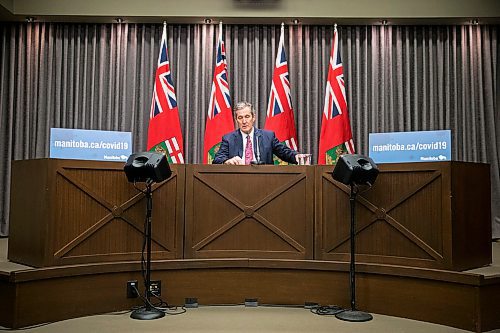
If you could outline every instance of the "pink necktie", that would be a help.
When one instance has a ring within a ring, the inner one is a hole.
[[[250,164],[253,158],[253,151],[252,144],[251,140],[250,135],[247,135],[247,139],[245,151],[245,164]]]

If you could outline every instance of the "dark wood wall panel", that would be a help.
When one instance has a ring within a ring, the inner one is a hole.
[[[333,304],[346,308],[350,305],[348,264],[321,261],[251,259],[211,259],[207,260],[177,260],[156,262],[153,266],[153,278],[162,281],[162,298],[172,305],[183,305],[186,298],[197,298],[199,304],[242,304],[246,298],[257,298],[260,304],[302,305],[306,302],[316,302],[322,305]],[[476,274],[374,264],[361,264],[357,276],[357,309],[369,312],[426,321],[478,332],[500,328],[496,304],[500,290],[499,277]],[[97,264],[35,269],[11,273],[9,280],[0,278],[0,289],[7,298],[0,298],[0,307],[8,311],[0,314],[0,326],[17,327],[99,313],[129,309],[133,306],[142,304],[140,299],[127,299],[125,289],[126,281],[142,279],[138,263],[112,263],[107,265]]]
[[[491,237],[489,171],[489,165],[460,162],[437,162],[435,163],[383,164],[379,166],[380,173],[373,187],[364,193],[361,187],[356,204],[356,261],[361,262],[369,262],[455,270],[463,270],[481,266],[491,263]],[[316,206],[315,259],[348,261],[350,254],[350,224],[349,187],[333,180],[331,176],[332,167],[318,166],[316,170]],[[481,193],[485,193],[486,197],[481,197]]]
[[[349,261],[350,227],[349,187],[331,179],[332,166],[280,166],[172,165],[173,175],[163,183],[153,185],[153,260],[181,258],[259,258]],[[434,163],[392,164],[379,165],[380,173],[373,187],[359,194],[356,207],[357,239],[357,261],[454,270],[462,270],[488,265],[491,261],[490,185],[488,165],[462,162],[438,162]],[[40,159],[14,162],[11,207],[11,235],[9,243],[9,260],[37,267],[66,264],[131,260],[139,260],[146,207],[143,194],[127,182],[122,163]]]
[[[185,258],[214,258],[229,257],[304,259],[313,259],[313,229],[314,223],[313,200],[314,173],[312,168],[301,166],[276,167],[271,166],[245,166],[187,165]]]
[[[498,299],[500,299],[500,283],[490,283],[492,284],[485,285],[479,288],[479,303],[476,307],[481,310],[480,320],[478,324],[480,330],[476,331],[489,331],[500,328],[500,317],[498,309]]]
[[[477,294],[470,286],[457,284],[452,287],[441,281],[428,280],[423,283],[417,279],[405,278],[394,276],[366,275],[362,274],[358,279],[356,292],[360,299],[359,305],[376,313],[384,313],[394,316],[406,318],[410,317],[414,319],[444,324],[444,325],[474,330],[479,325],[477,313],[479,309],[475,306]],[[391,309],[389,314],[385,309]]]
[[[452,168],[452,184],[451,192],[454,199],[452,202],[452,232],[450,236],[453,240],[453,258],[461,258],[461,260],[453,263],[453,266],[462,269],[468,269],[473,262],[477,267],[486,265],[491,262],[491,240],[492,236],[491,223],[485,223],[485,221],[491,221],[491,206],[490,208],[491,197],[489,165],[484,164],[466,163],[461,163],[459,168]],[[485,260],[484,254],[490,253],[489,261]]]
[[[13,284],[9,283],[9,277],[7,273],[1,272],[0,277],[0,326],[7,326],[12,327],[14,326],[12,322],[16,315],[16,307],[18,303],[16,299],[16,289]]]
[[[11,233],[9,243],[9,260],[37,267],[67,264],[130,260],[140,260],[146,211],[146,202],[144,195],[127,182],[122,163],[48,159],[14,161],[11,209]],[[185,174],[184,167],[172,166],[173,174],[168,180],[153,186],[153,201],[152,224],[153,232],[152,259],[167,259],[182,258],[184,217],[184,196]],[[25,207],[29,201],[33,203],[30,210]]]

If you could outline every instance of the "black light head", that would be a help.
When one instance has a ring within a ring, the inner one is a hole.
[[[129,182],[154,182],[158,183],[169,178],[172,173],[165,155],[160,153],[150,152],[141,152],[130,155],[124,167],[124,170]]]
[[[347,185],[373,185],[378,175],[379,171],[377,166],[370,157],[357,154],[346,154],[339,157],[332,174],[333,179]]]

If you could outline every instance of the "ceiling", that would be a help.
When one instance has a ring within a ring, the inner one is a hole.
[[[161,0],[85,0],[0,0],[0,21],[7,21],[64,22],[103,23],[160,23],[164,21],[171,23],[217,23],[222,20],[225,24],[279,24],[283,21],[287,24],[314,24],[327,25],[335,23],[342,25],[379,25],[383,24],[396,25],[470,24],[475,21],[480,24],[500,24],[500,0],[421,0],[417,1],[411,0],[252,0],[214,0],[210,1],[198,0],[169,1]]]

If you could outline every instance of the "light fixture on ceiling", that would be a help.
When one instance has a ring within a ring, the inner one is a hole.
[[[208,18],[205,18],[204,21],[205,24],[211,24],[212,23],[212,19]]]
[[[479,25],[479,20],[477,19],[472,19],[471,22],[472,25]]]
[[[381,21],[381,24],[385,26],[388,25],[388,21],[384,19],[384,20]]]
[[[292,22],[294,25],[298,25],[300,22],[300,20],[298,19],[293,19]]]
[[[118,23],[123,23],[124,20],[122,20],[124,19],[119,17],[114,20]]]
[[[34,17],[29,16],[25,18],[25,21],[29,23],[32,23],[36,20],[35,17]]]

